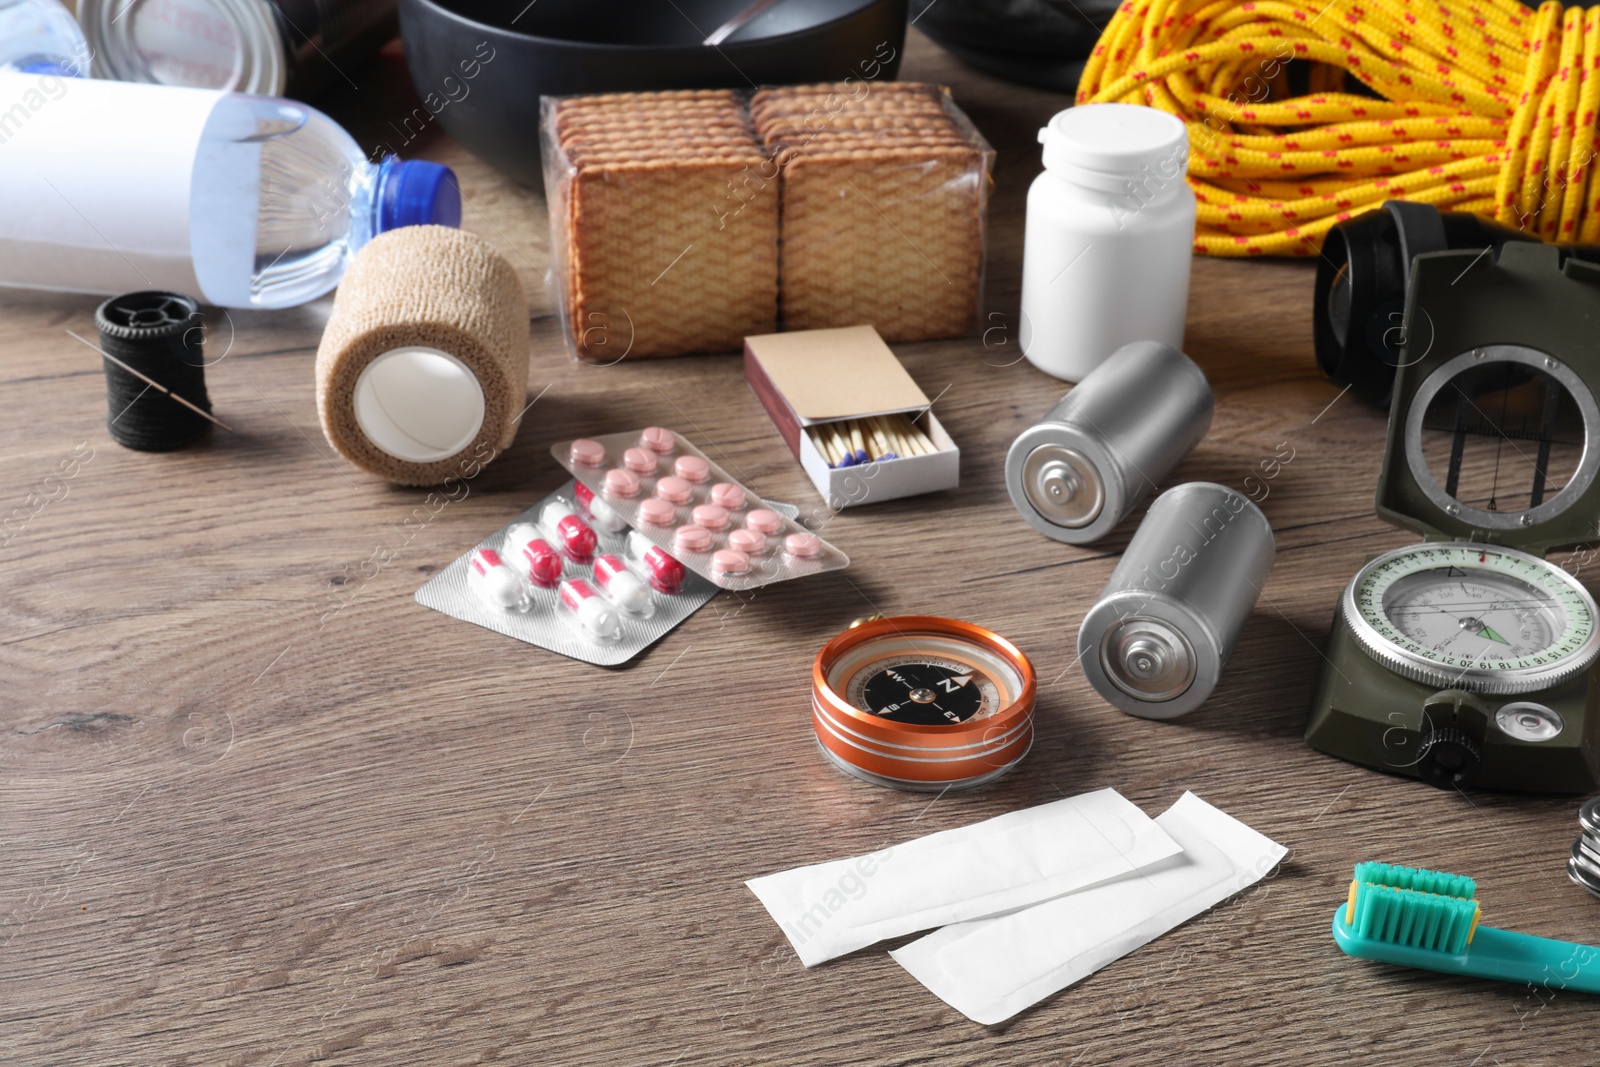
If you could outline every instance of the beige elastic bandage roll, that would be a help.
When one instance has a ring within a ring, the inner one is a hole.
[[[491,245],[475,235],[440,226],[414,226],[381,233],[359,252],[342,280],[318,350],[315,368],[319,416],[326,438],[343,457],[364,470],[403,485],[437,485],[452,477],[469,477],[513,441],[526,398],[529,347],[527,297],[513,268]]]

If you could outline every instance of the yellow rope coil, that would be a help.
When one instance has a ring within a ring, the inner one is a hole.
[[[1199,199],[1195,251],[1224,256],[1316,254],[1328,229],[1389,199],[1411,200],[1478,214],[1554,241],[1600,242],[1600,181],[1593,178],[1600,82],[1600,9],[1565,8],[1553,0],[1533,11],[1511,0],[1315,0],[1128,0],[1114,15],[1085,67],[1076,101],[1143,103],[1184,119],[1190,138],[1189,182]],[[1290,66],[1307,63],[1308,95],[1288,97]],[[1383,99],[1345,91],[1348,76]]]

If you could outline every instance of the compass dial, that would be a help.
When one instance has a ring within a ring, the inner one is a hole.
[[[1407,547],[1376,558],[1358,573],[1344,595],[1343,610],[1351,632],[1369,654],[1398,673],[1423,682],[1491,694],[1514,694],[1556,685],[1591,665],[1600,649],[1595,599],[1572,577],[1543,559],[1512,549],[1460,542]]]
[[[860,655],[844,657],[829,673],[829,685],[853,707],[885,720],[912,725],[938,726],[958,724],[989,717],[1015,702],[1022,683],[1019,674],[999,656],[974,644],[931,635],[889,636],[862,648]]]

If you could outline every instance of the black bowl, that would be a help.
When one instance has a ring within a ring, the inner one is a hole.
[[[758,0],[400,0],[401,29],[410,75],[428,113],[473,153],[522,183],[540,185],[538,123],[540,95],[695,88],[734,88],[847,79],[890,80],[897,72],[905,34],[907,0],[774,0],[713,47],[702,42],[742,13],[761,6]]]

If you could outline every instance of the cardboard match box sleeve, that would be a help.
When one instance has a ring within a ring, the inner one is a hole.
[[[871,325],[751,336],[745,339],[745,377],[786,443],[830,506],[835,509],[954,488],[959,484],[959,450],[931,411],[931,403]],[[938,451],[930,455],[916,455],[832,469],[804,429],[833,422],[893,414],[907,415],[927,436]]]

